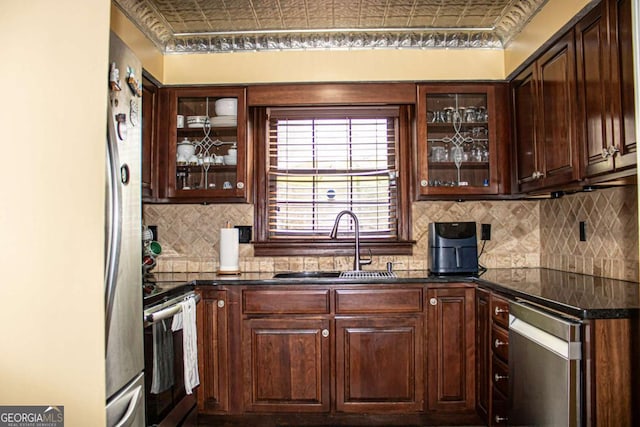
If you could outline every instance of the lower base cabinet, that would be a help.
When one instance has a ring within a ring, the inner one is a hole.
[[[421,316],[402,318],[389,317],[336,319],[336,410],[340,412],[414,412],[421,411],[423,407],[423,354],[422,350],[423,320]]]
[[[248,319],[244,321],[243,332],[243,355],[245,394],[245,409],[249,411],[266,412],[329,412],[330,362],[329,321],[325,319],[282,319]]]
[[[229,389],[230,375],[228,367],[229,348],[228,331],[228,308],[226,291],[208,289],[200,292],[203,300],[197,305],[198,358],[200,382],[200,386],[197,390],[197,397],[198,411],[211,413],[226,412],[229,408]]]
[[[479,425],[482,417],[487,425],[508,425],[508,301],[494,292],[463,283],[442,284],[362,285],[305,285],[198,287],[202,300],[197,309],[200,385],[197,389],[198,417],[205,423],[225,425],[227,420],[236,420],[234,425],[273,426],[267,420],[279,419],[285,425],[315,425],[371,422],[376,425]],[[633,373],[634,360],[638,360],[638,319],[593,319],[584,321],[584,425],[639,425],[638,381]]]
[[[447,284],[446,287],[428,289],[426,294],[427,328],[427,384],[428,390],[427,409],[435,411],[463,411],[474,412],[476,407],[475,383],[475,288],[459,284]]]

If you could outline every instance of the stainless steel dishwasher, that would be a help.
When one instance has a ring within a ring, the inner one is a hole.
[[[526,302],[510,302],[509,327],[509,379],[510,407],[508,413],[508,424],[514,426],[580,426],[582,417],[581,399],[581,360],[582,356],[581,335],[581,325],[578,320],[547,312]]]

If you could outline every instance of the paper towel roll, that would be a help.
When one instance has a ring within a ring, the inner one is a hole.
[[[239,271],[239,230],[235,228],[222,228],[220,231],[220,264],[219,271],[224,272],[232,272]]]

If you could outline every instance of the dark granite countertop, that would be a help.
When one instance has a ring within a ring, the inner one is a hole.
[[[514,268],[512,269],[490,269],[479,277],[458,276],[438,277],[430,276],[427,270],[396,271],[397,278],[371,280],[343,279],[315,279],[303,278],[273,279],[273,273],[244,273],[237,275],[218,275],[214,273],[154,273],[156,285],[169,287],[187,283],[198,286],[234,286],[304,284],[379,284],[384,285],[404,283],[429,283],[472,282],[500,293],[510,298],[527,300],[581,319],[626,318],[638,315],[640,311],[640,283],[604,278],[541,268]]]

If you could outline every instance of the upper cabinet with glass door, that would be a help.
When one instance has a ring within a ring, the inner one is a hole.
[[[418,91],[418,142],[417,146],[418,196],[441,196],[488,195],[505,194],[508,189],[508,170],[499,171],[503,163],[507,169],[508,147],[508,134],[505,129],[506,111],[497,111],[496,98],[506,96],[506,85],[420,85]],[[503,105],[508,105],[505,98]]]
[[[246,202],[247,189],[246,148],[246,135],[245,92],[244,88],[191,88],[168,88],[164,98],[168,105],[168,133],[166,191],[167,198],[174,201],[195,202]]]

